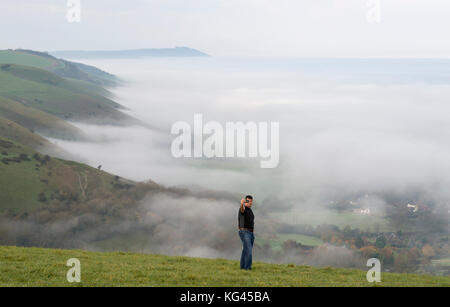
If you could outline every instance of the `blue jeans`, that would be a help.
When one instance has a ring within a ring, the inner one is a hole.
[[[254,236],[253,232],[252,232],[245,230],[239,230],[239,235],[241,240],[243,244],[243,248],[241,256],[240,264],[240,268],[243,269],[247,269],[245,270],[251,269],[252,261],[252,249],[255,237]]]

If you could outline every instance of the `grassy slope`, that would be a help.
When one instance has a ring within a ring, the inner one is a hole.
[[[270,264],[255,262],[252,271],[240,271],[238,261],[219,259],[209,259],[138,254],[117,252],[113,253],[104,253],[73,250],[62,250],[35,248],[0,247],[0,286],[247,286],[362,286],[374,286],[366,281],[366,271],[344,269],[307,267],[303,266]],[[382,282],[376,286],[450,286],[450,278],[422,275],[382,273]],[[69,258],[78,258],[81,263],[81,283],[75,284],[68,283],[66,279],[67,270],[66,263]]]
[[[7,210],[17,213],[26,211],[30,212],[39,208],[45,203],[39,201],[39,194],[44,193],[49,200],[52,195],[55,197],[61,193],[68,195],[81,194],[79,181],[81,180],[83,185],[87,177],[88,185],[87,193],[92,193],[100,189],[110,189],[114,176],[104,172],[79,163],[53,158],[47,163],[43,165],[32,157],[38,152],[31,149],[0,137],[0,212]],[[31,161],[11,162],[5,164],[2,159],[15,158],[20,156],[20,154],[27,154]],[[44,155],[40,155],[42,159]]]
[[[42,57],[31,54],[28,54],[24,52],[8,50],[0,50],[0,63],[19,64],[27,66],[30,66],[43,69],[48,69],[52,67],[61,66],[56,59],[52,59],[48,57]]]
[[[13,140],[20,143],[33,148],[39,148],[45,146],[52,146],[46,139],[39,135],[34,133],[30,130],[4,117],[0,116],[0,137]]]
[[[115,120],[125,120],[130,118],[117,110],[119,105],[107,98],[98,94],[90,89],[83,87],[80,83],[62,78],[44,70],[26,66],[5,64],[0,67],[0,95],[23,104],[61,118],[79,120],[88,120],[89,118]]]
[[[119,80],[115,76],[105,72],[95,67],[87,65],[81,63],[71,62],[63,60],[60,60],[65,67],[60,68],[58,67],[52,70],[54,72],[58,75],[62,77],[81,80],[81,81],[85,81],[98,86],[114,86],[118,84]]]
[[[36,131],[50,137],[65,139],[74,139],[81,137],[82,133],[79,129],[59,118],[34,108],[4,97],[0,97],[0,117],[6,118],[11,121],[13,121],[17,124],[32,131]],[[21,139],[16,139],[8,136],[0,132],[0,136],[2,136],[21,142]],[[23,144],[36,148],[34,146],[28,143],[23,143]]]
[[[63,78],[47,70],[40,69],[49,65],[58,66],[58,62],[54,62],[50,56],[39,56],[18,52],[0,52],[0,60],[25,63],[35,67],[12,64],[0,64],[0,213],[6,211],[16,213],[29,212],[41,207],[48,200],[55,198],[64,200],[80,198],[84,199],[95,193],[102,191],[111,191],[113,176],[81,164],[52,158],[48,163],[42,163],[42,160],[33,158],[37,150],[54,153],[59,150],[34,131],[56,138],[73,139],[82,136],[79,130],[64,120],[68,118],[84,120],[91,118],[95,120],[109,119],[116,124],[118,120],[126,120],[131,119],[116,109],[120,106],[102,95],[103,89],[86,81]],[[81,189],[87,179],[88,187],[86,192]],[[30,159],[19,159],[21,154],[27,155]],[[9,145],[11,140],[13,145]]]
[[[80,80],[97,85],[98,90],[102,86],[111,86],[115,85],[119,82],[116,77],[110,74],[100,70],[95,67],[78,63],[71,62],[59,59],[44,53],[27,50],[0,50],[0,63],[15,64],[34,67],[50,71],[62,77]]]

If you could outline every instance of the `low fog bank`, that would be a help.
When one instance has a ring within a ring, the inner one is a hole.
[[[421,62],[396,63],[391,60],[363,63],[359,60],[335,63],[331,61],[305,63],[296,61],[289,67],[290,60],[208,59],[164,59],[105,61],[100,60],[90,63],[115,74],[128,81],[125,86],[113,90],[115,100],[128,108],[127,113],[156,129],[139,126],[118,127],[77,124],[92,140],[88,142],[54,141],[67,151],[94,166],[102,165],[105,170],[135,180],[152,179],[165,185],[198,185],[210,189],[228,190],[235,192],[247,191],[261,200],[272,197],[296,201],[293,206],[311,209],[334,202],[355,200],[367,194],[377,196],[393,193],[410,201],[426,200],[446,207],[450,197],[447,187],[450,179],[450,165],[448,158],[450,145],[447,141],[450,125],[447,99],[450,95],[450,88],[443,79],[433,75]],[[204,123],[210,120],[220,122],[276,121],[280,123],[280,165],[274,169],[259,169],[259,159],[174,159],[170,151],[170,145],[175,136],[169,134],[172,124],[178,121],[185,121],[192,124],[194,113],[203,113]],[[381,199],[379,212],[383,209],[385,199]],[[444,61],[444,68],[450,64]]]

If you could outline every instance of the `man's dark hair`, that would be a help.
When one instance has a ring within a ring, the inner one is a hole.
[[[253,197],[250,195],[248,195],[244,198],[247,199],[252,199],[253,201]]]

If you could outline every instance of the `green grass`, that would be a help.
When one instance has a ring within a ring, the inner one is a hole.
[[[21,126],[14,122],[5,118],[0,115],[0,137],[10,139],[30,147],[35,148],[40,148],[44,146],[52,146],[46,139],[39,135],[34,133],[30,130]]]
[[[99,190],[111,191],[114,176],[105,172],[96,169],[80,163],[53,158],[50,161],[43,165],[33,157],[37,152],[25,146],[0,137],[0,213],[6,210],[17,213],[25,212],[31,212],[45,206],[45,202],[39,201],[39,194],[44,193],[48,198],[53,194],[55,197],[61,194],[68,195],[81,195],[80,177],[83,183],[87,180],[88,184],[85,192],[87,196]],[[29,157],[29,161],[24,160],[19,163],[15,162],[4,163],[2,158],[15,158],[20,156],[21,154],[25,154]],[[45,156],[40,154],[41,159]]]
[[[13,100],[2,97],[0,97],[0,116],[21,126],[31,133],[35,131],[50,137],[73,140],[76,139],[82,135],[82,133],[79,129],[59,118],[34,108]],[[31,147],[35,148],[35,144],[29,143],[19,136],[16,137],[12,134],[18,129],[7,125],[3,125],[4,130],[0,131],[0,135]]]
[[[94,242],[93,245],[99,248],[103,251],[112,251],[110,252],[118,251],[118,246],[120,251],[125,252],[143,252],[147,247],[153,245],[152,237],[149,237],[148,232],[139,230],[129,234],[121,235],[117,235],[111,238],[106,239]],[[155,244],[159,244],[156,241]]]
[[[92,85],[103,86],[115,86],[118,82],[117,77],[100,70],[95,67],[79,63],[71,62],[59,59],[45,53],[28,50],[0,50],[0,63],[7,64],[12,64],[28,66],[46,70],[51,72],[61,77],[75,79],[83,81]]]
[[[127,253],[120,252],[108,253],[92,252],[76,250],[61,250],[36,248],[0,247],[0,286],[213,286],[243,286],[247,287],[260,286],[292,287],[309,286],[375,286],[366,281],[366,271],[330,268],[318,268],[303,266],[275,264],[270,264],[259,262],[254,263],[252,271],[240,271],[238,261],[219,259],[210,259]],[[382,273],[382,281],[377,286],[450,286],[450,278],[425,275]],[[71,258],[78,258],[81,263],[81,283],[69,283],[66,279],[68,268],[65,263]]]
[[[24,105],[50,114],[64,119],[83,120],[87,120],[91,118],[115,120],[130,120],[129,116],[125,115],[117,109],[121,106],[109,99],[99,94],[97,90],[92,86],[88,87],[84,86],[82,82],[62,78],[50,72],[41,69],[25,66],[4,64],[0,66],[0,96],[19,102]]]
[[[60,65],[57,60],[47,57],[43,57],[36,55],[30,54],[25,52],[8,50],[0,50],[0,63],[17,64],[39,68],[44,69],[49,69],[56,66]]]

